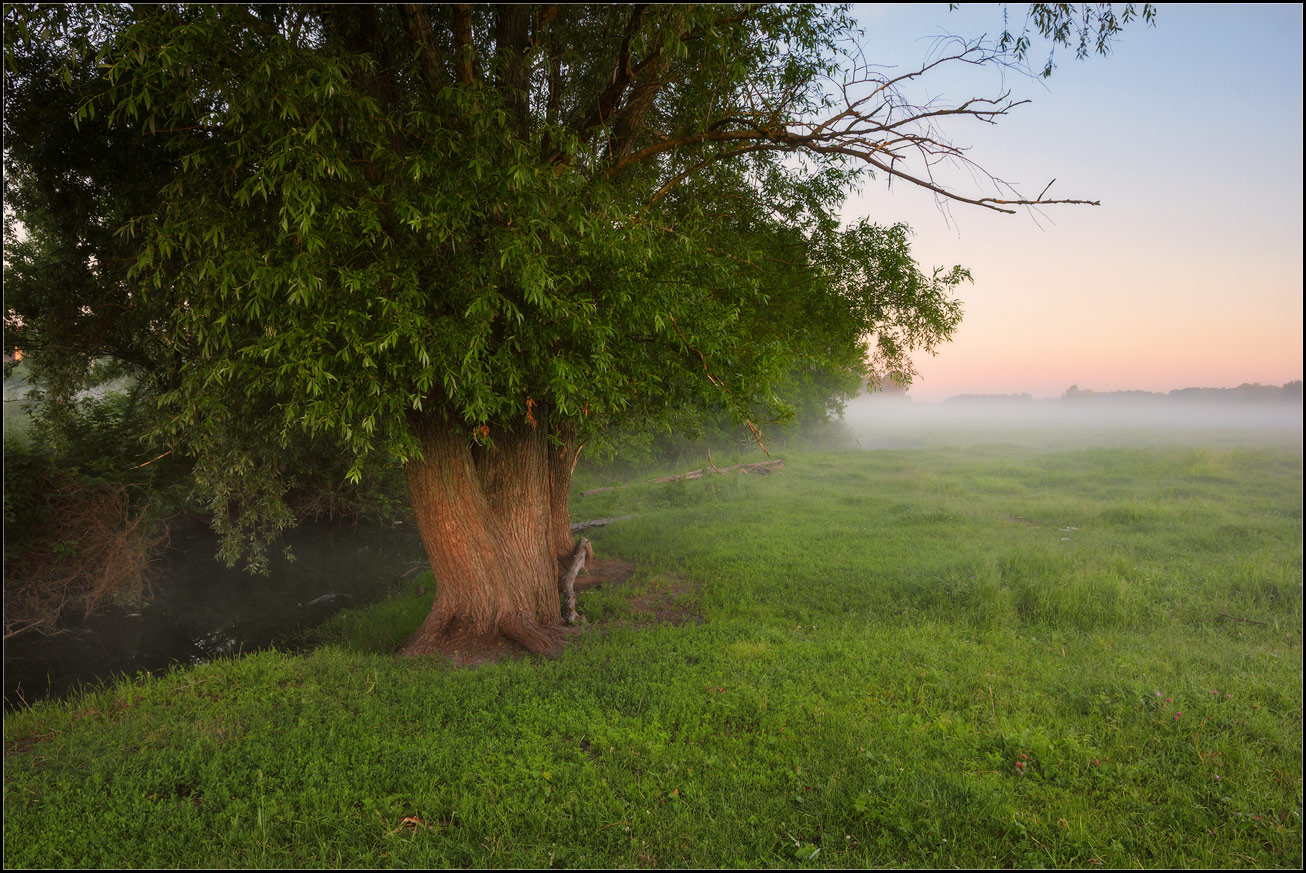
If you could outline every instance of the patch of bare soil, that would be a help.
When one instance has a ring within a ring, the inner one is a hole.
[[[660,578],[649,583],[649,590],[635,597],[629,604],[634,616],[632,623],[640,626],[647,625],[670,624],[678,626],[688,624],[702,624],[704,620],[696,602],[700,584],[680,577],[672,576]]]
[[[51,731],[43,734],[29,734],[20,736],[10,741],[6,741],[3,746],[3,756],[6,758],[13,754],[29,752],[42,743],[54,738],[58,732]]]
[[[583,591],[600,587],[606,584],[619,584],[628,581],[636,569],[632,562],[617,558],[603,560],[596,558],[588,564],[576,578],[575,589],[578,593]]]
[[[701,624],[703,620],[697,601],[701,583],[671,574],[650,579],[641,584],[642,590],[627,602],[627,615],[593,624],[601,632],[608,626],[627,626],[642,627],[666,624],[676,625]],[[580,591],[606,586],[609,590],[629,583],[635,569],[632,563],[619,559],[605,561],[595,560],[590,577],[578,576],[576,588]]]

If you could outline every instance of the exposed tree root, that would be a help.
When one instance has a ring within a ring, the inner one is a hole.
[[[477,633],[453,616],[427,620],[397,653],[405,658],[433,655],[447,657],[457,666],[471,666],[521,654],[523,649],[528,653],[553,658],[560,656],[566,642],[575,632],[572,628],[543,626],[526,612],[508,614],[500,619],[497,632]]]
[[[538,623],[533,617],[525,613],[514,613],[500,618],[499,627],[503,635],[522,646],[533,654],[549,657],[559,657],[566,639],[562,628],[546,627]]]

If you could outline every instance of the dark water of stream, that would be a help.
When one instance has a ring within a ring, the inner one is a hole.
[[[173,531],[170,548],[162,555],[153,598],[141,608],[115,608],[51,637],[25,633],[4,643],[5,709],[46,698],[63,696],[82,686],[123,674],[164,671],[177,664],[194,664],[274,646],[282,649],[292,646],[297,636],[341,609],[384,599],[402,575],[425,563],[424,553],[412,522],[370,523],[307,523],[287,533],[271,551],[270,576],[255,576],[216,561],[217,537],[203,523],[197,522]],[[288,544],[296,560],[287,561],[282,552]]]

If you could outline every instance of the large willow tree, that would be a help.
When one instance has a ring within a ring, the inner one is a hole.
[[[911,371],[907,353],[946,341],[961,317],[954,294],[964,270],[924,272],[911,260],[905,227],[839,226],[837,208],[860,177],[875,173],[994,210],[1038,203],[1002,187],[971,195],[934,182],[937,162],[967,160],[940,127],[961,118],[995,121],[1015,104],[1006,96],[916,107],[900,87],[942,63],[1001,63],[1028,47],[1023,35],[996,45],[960,42],[896,79],[849,60],[851,23],[843,6],[216,5],[6,6],[6,199],[32,234],[9,258],[14,286],[6,327],[34,345],[134,361],[157,384],[174,446],[191,454],[220,530],[247,547],[288,521],[282,497],[308,442],[347,451],[356,479],[377,456],[404,460],[415,516],[438,583],[431,615],[407,644],[408,652],[436,652],[501,634],[540,654],[560,645],[558,562],[573,549],[566,495],[577,455],[587,436],[612,423],[692,404],[725,405],[743,419],[775,403],[771,387],[794,369]],[[1028,27],[1064,44],[1092,38],[1102,50],[1120,26],[1109,8],[1037,7]]]

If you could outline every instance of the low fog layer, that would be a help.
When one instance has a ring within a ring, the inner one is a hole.
[[[1085,404],[1059,400],[955,400],[938,403],[918,403],[899,396],[862,396],[848,404],[842,422],[852,444],[867,449],[976,444],[1011,444],[1041,446],[1078,445],[1150,445],[1196,441],[1235,445],[1293,442],[1302,443],[1302,403],[1207,403],[1166,400],[1099,400]]]

